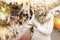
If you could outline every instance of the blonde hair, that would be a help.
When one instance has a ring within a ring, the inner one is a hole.
[[[34,6],[33,6],[35,18],[42,24],[43,24],[48,21],[50,20],[50,18],[46,19],[48,12],[48,10],[45,4],[43,3],[37,3],[39,4],[34,4]]]

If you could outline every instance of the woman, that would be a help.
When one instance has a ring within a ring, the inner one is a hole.
[[[44,3],[35,3],[33,7],[34,11],[33,17],[32,18],[30,22],[30,26],[31,24],[33,28],[34,29],[32,34],[33,34],[31,38],[31,40],[51,40],[50,37],[50,35],[53,29],[53,18],[54,18],[52,14],[47,12],[47,9]]]

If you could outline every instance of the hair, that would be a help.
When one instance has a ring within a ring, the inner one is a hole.
[[[41,3],[37,3],[39,4],[35,4],[34,8],[33,6],[35,18],[42,24],[43,24],[50,20],[50,18],[46,19],[48,12],[48,10],[45,4]]]

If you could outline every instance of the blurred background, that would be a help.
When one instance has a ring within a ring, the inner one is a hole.
[[[57,15],[54,19],[54,29],[51,35],[52,40],[60,40],[60,17],[57,17]],[[50,10],[58,6],[60,6],[60,0],[43,0],[41,1],[45,1],[47,5],[48,5],[50,9],[48,10]],[[7,1],[5,0],[0,0],[1,1]],[[9,1],[10,0],[8,0],[8,1]],[[39,1],[40,1],[41,0],[39,0]],[[58,20],[59,20],[59,21],[58,22]]]

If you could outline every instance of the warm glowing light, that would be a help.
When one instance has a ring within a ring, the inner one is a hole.
[[[0,19],[5,20],[5,14],[4,16],[3,12],[0,12]]]
[[[59,17],[55,18],[54,24],[55,28],[60,28],[60,17],[58,18]]]
[[[57,21],[56,22],[59,24],[60,24],[60,18],[55,20]]]
[[[4,12],[5,10],[6,9],[2,7],[2,11]]]

